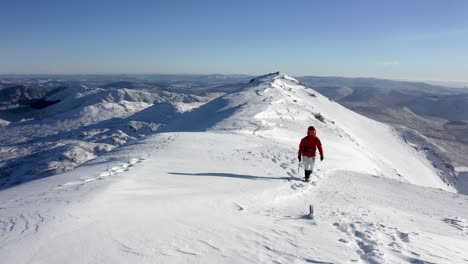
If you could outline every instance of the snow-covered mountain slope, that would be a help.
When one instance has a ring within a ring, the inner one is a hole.
[[[447,165],[453,168],[460,167],[468,167],[468,127],[467,122],[462,120],[468,119],[468,94],[466,90],[430,85],[423,83],[383,80],[368,78],[304,77],[300,79],[313,87],[322,94],[352,110],[378,121],[393,125],[404,126],[420,133],[426,137],[431,144],[431,150],[444,160]],[[452,168],[452,174],[456,174],[456,170]]]
[[[199,110],[188,113],[161,131],[241,131],[245,133],[282,141],[287,144],[293,146],[297,145],[300,138],[304,136],[308,126],[313,125],[317,128],[319,137],[326,143],[326,158],[333,163],[338,159],[346,161],[341,164],[341,169],[351,170],[375,175],[379,175],[420,185],[454,191],[452,187],[442,180],[446,178],[441,171],[435,170],[433,164],[427,160],[426,155],[412,148],[399,134],[395,129],[359,115],[324,97],[312,89],[302,85],[294,79],[286,75],[280,74],[269,74],[252,80],[249,87],[242,92],[230,94],[216,99],[203,106]]]
[[[47,101],[58,102],[48,107],[37,110],[33,110],[28,113],[29,119],[0,126],[0,189],[39,178],[66,171],[128,142],[156,132],[159,127],[169,120],[174,114],[187,111],[204,103],[212,98],[204,98],[197,96],[174,93],[165,91],[140,89],[134,90],[123,88],[101,88],[81,86],[77,86],[61,90],[47,97]]]
[[[410,146],[391,128],[353,113],[284,75],[273,74],[254,79],[242,92],[223,96],[189,113],[173,116],[177,119],[163,128],[161,132],[112,151],[69,172],[0,191],[0,259],[8,263],[298,263],[467,263],[468,197],[451,192],[452,188],[446,185],[423,155]],[[315,125],[324,145],[325,161],[317,162],[311,185],[300,182],[302,175],[297,173],[297,146],[308,125]],[[310,204],[315,212],[309,216]]]
[[[52,89],[48,89],[41,87],[40,88],[20,85],[10,85],[4,89],[0,89],[0,105],[4,105],[17,104],[23,101],[28,101],[34,99],[38,99],[43,97]]]

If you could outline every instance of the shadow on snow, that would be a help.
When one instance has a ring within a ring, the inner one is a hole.
[[[229,173],[184,173],[174,172],[169,172],[169,174],[175,175],[188,176],[192,176],[213,177],[217,177],[234,178],[252,180],[296,180],[290,177],[270,177],[246,175],[233,174]]]

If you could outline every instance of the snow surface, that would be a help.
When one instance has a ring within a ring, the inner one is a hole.
[[[26,183],[0,192],[0,259],[2,263],[399,263],[468,263],[468,196],[455,193],[454,188],[446,183],[426,156],[404,140],[396,130],[352,112],[283,74],[271,74],[256,78],[241,92],[222,96],[193,111],[174,116],[176,120],[161,129],[159,133],[116,149],[66,173]],[[312,183],[301,182],[302,173],[298,173],[297,146],[309,125],[315,125],[324,146],[325,160],[317,163]],[[309,212],[309,205],[313,205],[313,216]]]

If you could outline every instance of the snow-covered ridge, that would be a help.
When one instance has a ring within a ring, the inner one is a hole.
[[[350,162],[340,164],[342,169],[363,173],[373,174],[419,185],[454,191],[451,181],[446,180],[451,176],[445,174],[444,168],[437,169],[432,162],[428,160],[425,154],[418,151],[405,141],[398,131],[386,125],[367,118],[349,110],[325,97],[291,77],[278,72],[253,78],[243,91],[222,96],[194,111],[181,116],[178,120],[168,125],[163,131],[216,131],[250,133],[260,137],[271,138],[275,140],[282,140],[286,143],[296,145],[298,140],[303,137],[308,126],[313,125],[318,129],[318,133],[325,145],[327,159],[333,162],[344,157]]]
[[[292,77],[279,72],[275,72],[254,78],[239,92],[224,95],[204,105],[206,99],[164,91],[156,92],[142,89],[110,88],[103,88],[80,86],[65,89],[48,96],[47,100],[59,102],[36,112],[36,119],[0,126],[2,143],[9,145],[0,149],[1,156],[0,163],[5,186],[26,181],[33,175],[40,175],[67,171],[85,162],[128,142],[156,132],[207,131],[216,131],[250,133],[256,136],[283,140],[289,144],[297,144],[297,139],[303,137],[305,128],[311,125],[316,126],[326,146],[327,159],[333,159],[338,155],[347,157],[352,162],[343,165],[343,169],[378,175],[426,186],[454,190],[449,184],[453,182],[443,167],[436,168],[427,159],[425,155],[414,149],[399,136],[398,132],[387,126],[361,116],[335,103]],[[201,107],[192,111],[187,111],[201,105]]]
[[[272,72],[274,73],[270,73],[256,77],[250,80],[250,83],[254,84],[258,84],[258,83],[271,81],[276,80],[280,80],[282,79],[291,81],[296,83],[300,83],[299,81],[292,77],[283,73],[279,72]]]

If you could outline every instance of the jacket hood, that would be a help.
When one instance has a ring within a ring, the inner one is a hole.
[[[316,135],[316,131],[315,127],[311,126],[309,126],[307,132],[308,137],[312,131],[314,137]]]

